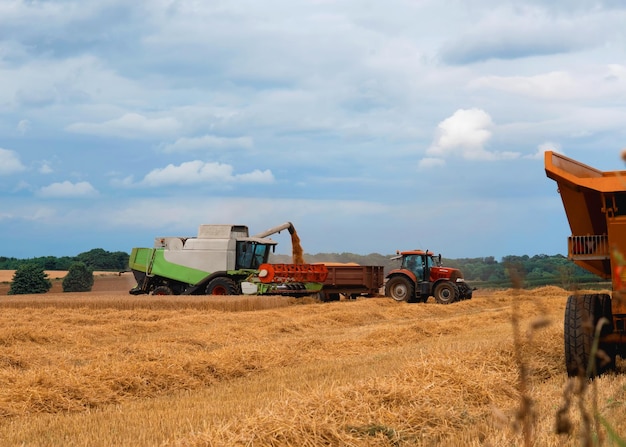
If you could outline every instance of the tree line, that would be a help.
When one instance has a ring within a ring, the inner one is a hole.
[[[580,284],[601,284],[603,280],[578,266],[562,255],[541,255],[505,256],[499,261],[492,256],[486,257],[452,259],[442,258],[443,265],[461,270],[466,280],[477,287],[534,287],[546,285],[556,285],[567,289]],[[69,270],[74,263],[82,263],[91,271],[128,271],[129,254],[121,251],[109,252],[99,247],[72,257],[59,257],[49,256],[24,259],[0,257],[0,270],[16,270],[22,265],[27,263],[36,265],[45,270]],[[329,253],[305,254],[304,258],[307,263],[329,262],[384,266],[386,273],[399,266],[399,261],[392,258],[396,255],[384,255],[376,253],[365,255],[345,253]],[[270,263],[292,263],[291,255],[271,254]]]
[[[62,257],[47,256],[22,259],[0,256],[0,270],[16,270],[21,266],[25,264],[33,264],[45,270],[62,271],[68,271],[73,264],[78,263],[82,263],[89,269],[93,271],[124,271],[128,269],[129,254],[121,251],[114,252],[110,252],[100,248],[96,248],[89,251],[81,253],[73,257],[66,256]]]

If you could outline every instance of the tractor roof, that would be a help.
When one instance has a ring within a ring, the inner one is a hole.
[[[426,250],[415,249],[415,250],[404,251],[400,252],[400,251],[397,252],[398,254],[403,256],[408,255],[425,255],[430,256],[434,255],[434,253],[430,251]]]

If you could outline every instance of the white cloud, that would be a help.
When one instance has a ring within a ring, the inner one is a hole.
[[[559,144],[551,142],[544,142],[538,146],[536,152],[533,154],[524,156],[524,158],[531,159],[538,159],[542,160],[546,151],[550,151],[557,152],[562,154],[561,147]]]
[[[88,182],[82,182],[74,183],[67,181],[61,182],[53,183],[40,189],[38,195],[47,198],[66,198],[89,197],[94,196],[98,194],[97,190]]]
[[[42,174],[49,174],[53,172],[53,170],[48,162],[44,161],[41,164],[40,168],[39,166],[39,172]]]
[[[139,138],[161,136],[166,136],[178,131],[182,125],[174,118],[148,118],[142,115],[135,113],[128,113],[119,118],[99,123],[86,123],[82,122],[71,124],[65,128],[71,132],[105,136],[109,136],[129,138]]]
[[[267,169],[263,171],[255,170],[249,173],[235,175],[235,179],[244,183],[274,183],[274,177],[271,170]]]
[[[114,187],[123,187],[125,188],[134,186],[134,176],[130,175],[123,178],[119,178],[115,177],[110,180],[110,184]]]
[[[206,149],[219,149],[238,148],[249,149],[253,147],[253,139],[250,137],[236,137],[232,138],[228,137],[219,137],[212,135],[205,135],[203,136],[194,138],[182,137],[178,139],[173,143],[164,145],[163,148],[165,152],[182,152]]]
[[[488,151],[485,147],[492,136],[493,121],[488,113],[480,109],[459,109],[450,117],[439,123],[433,144],[425,152],[430,156],[441,158],[460,156],[468,160],[490,160],[518,158],[520,154],[513,152],[500,152]]]
[[[541,7],[534,7],[527,1],[520,2],[496,2],[490,7],[483,3],[484,9],[479,17],[466,19],[466,23],[471,24],[465,32],[454,33],[449,41],[442,46],[441,56],[444,61],[453,64],[465,64],[496,59],[510,60],[543,56],[553,56],[587,49],[601,44],[611,36],[611,25],[619,23],[619,18],[608,16],[602,12],[592,10],[576,16],[572,15],[561,16],[549,10],[548,2],[542,1]],[[473,8],[468,7],[470,15]]]
[[[233,175],[233,166],[214,162],[204,162],[199,160],[195,160],[177,165],[170,164],[164,168],[160,169],[155,169],[148,173],[140,183],[149,186],[180,185],[200,184],[201,183],[212,184],[231,183],[239,181],[249,183],[271,183],[275,180],[270,170],[261,171],[257,170],[249,173]]]
[[[556,100],[565,101],[596,99],[605,98],[609,99],[626,95],[626,67],[618,64],[610,64],[589,67],[585,66],[578,67],[575,73],[567,70],[552,71],[531,76],[496,76],[492,75],[479,77],[469,83],[469,88],[496,90],[534,99]]]
[[[25,170],[26,168],[21,162],[17,153],[14,151],[0,148],[0,175],[8,175],[20,172]]]
[[[27,133],[30,128],[31,124],[29,120],[25,119],[21,119],[23,120],[20,120],[16,128],[19,134],[24,135]]]
[[[441,158],[427,157],[425,157],[419,161],[418,166],[419,169],[428,169],[437,167],[446,165],[445,164],[445,160]]]

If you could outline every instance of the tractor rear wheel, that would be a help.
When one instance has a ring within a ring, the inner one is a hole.
[[[397,301],[400,302],[404,301],[409,302],[413,302],[415,298],[415,287],[413,283],[408,279],[404,277],[400,276],[396,276],[389,279],[385,286],[385,295],[392,298]]]
[[[453,282],[445,281],[440,283],[436,286],[433,294],[436,301],[441,304],[449,304],[454,302],[459,299],[459,289]]]
[[[234,281],[229,278],[219,277],[221,278],[216,278],[210,281],[206,287],[205,292],[208,295],[238,295],[238,289],[237,285]]]
[[[567,372],[569,377],[580,376],[591,378],[615,368],[615,345],[598,343],[598,350],[602,350],[606,355],[602,361],[593,348],[597,324],[602,317],[607,318],[608,322],[600,329],[600,336],[608,334],[612,331],[611,300],[607,294],[588,294],[586,295],[572,295],[568,297],[565,313],[564,328],[565,359]]]

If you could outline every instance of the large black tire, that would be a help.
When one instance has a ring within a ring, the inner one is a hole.
[[[402,276],[395,276],[388,280],[385,286],[385,295],[399,302],[405,301],[410,303],[415,301],[415,285],[408,279]]]
[[[566,367],[568,376],[573,377],[578,376],[592,378],[615,368],[615,346],[608,344],[599,344],[598,349],[603,351],[609,359],[599,357],[593,350],[593,344],[597,325],[602,317],[607,318],[608,322],[601,329],[600,336],[606,335],[612,331],[611,301],[609,296],[605,294],[588,294],[584,295],[572,295],[568,297],[565,313],[564,326],[564,342]]]
[[[435,299],[437,303],[444,304],[449,304],[454,302],[459,299],[459,290],[457,286],[453,283],[449,281],[445,281],[440,283],[436,286],[433,294]]]
[[[237,285],[234,281],[228,278],[220,277],[214,279],[210,281],[206,287],[205,291],[206,295],[238,295],[239,293]]]

